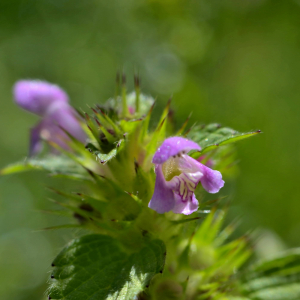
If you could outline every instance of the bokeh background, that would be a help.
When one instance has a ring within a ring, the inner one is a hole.
[[[300,83],[300,0],[221,0],[109,0],[0,0],[0,136],[1,144],[0,167],[22,159],[28,154],[28,129],[38,121],[36,117],[23,111],[14,105],[11,92],[14,82],[23,78],[38,78],[59,84],[68,92],[75,107],[86,109],[86,104],[101,103],[114,94],[114,80],[117,69],[124,69],[127,74],[129,89],[133,86],[131,78],[136,70],[142,76],[142,90],[158,98],[158,108],[165,104],[169,96],[173,94],[173,108],[180,124],[192,110],[191,124],[196,121],[203,123],[218,122],[241,131],[260,129],[265,133],[237,144],[240,173],[234,184],[231,213],[241,217],[242,230],[248,231],[254,228],[268,229],[274,239],[289,247],[300,246]],[[52,206],[46,199],[50,194],[44,187],[52,184],[52,179],[41,173],[26,173],[0,178],[0,299],[10,300],[45,299],[46,282],[49,275],[51,260],[76,231],[36,231],[47,226],[59,224],[60,220],[39,212]]]

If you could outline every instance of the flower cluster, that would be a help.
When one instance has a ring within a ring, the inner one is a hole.
[[[53,263],[49,290],[49,299],[107,299],[124,297],[133,299],[168,299],[178,290],[178,299],[229,299],[233,295],[241,295],[235,286],[237,270],[244,264],[250,255],[247,239],[225,241],[232,230],[230,226],[221,231],[223,214],[210,206],[213,201],[202,199],[199,206],[196,189],[200,186],[209,193],[218,193],[224,185],[223,177],[230,175],[235,159],[231,143],[254,135],[260,132],[240,133],[230,128],[222,127],[218,124],[196,125],[187,130],[188,119],[176,132],[174,120],[170,113],[170,100],[162,113],[155,130],[151,130],[150,122],[154,105],[154,98],[140,93],[139,79],[135,76],[135,92],[127,93],[123,74],[121,89],[118,75],[117,78],[117,94],[104,104],[96,104],[83,118],[70,106],[68,94],[55,84],[37,80],[21,80],[14,85],[14,98],[17,105],[41,118],[40,122],[31,130],[30,147],[30,158],[1,170],[1,174],[8,174],[29,169],[45,170],[54,176],[76,180],[75,192],[53,191],[65,200],[57,200],[68,212],[72,224],[64,224],[55,228],[79,227],[92,232],[75,240],[61,252]],[[201,212],[211,212],[204,220],[198,216],[186,217],[201,208]],[[51,151],[41,153],[43,141],[47,141]]]
[[[194,193],[197,186],[200,182],[204,188],[210,193],[216,193],[223,187],[224,183],[220,172],[213,170],[194,159],[187,154],[190,150],[201,150],[200,146],[191,140],[180,137],[171,137],[164,140],[164,141],[154,154],[152,162],[155,166],[156,179],[154,192],[148,206],[159,213],[163,213],[171,211],[188,215],[194,212],[198,209],[198,202]],[[35,80],[33,81],[23,80],[16,83],[14,87],[14,94],[15,102],[23,108],[41,117],[41,122],[31,130],[30,149],[30,156],[35,155],[41,151],[42,143],[42,139],[54,142],[66,150],[70,150],[66,142],[68,138],[66,131],[80,141],[84,143],[86,139],[86,135],[78,121],[79,117],[76,112],[69,104],[69,99],[67,94],[58,86],[47,82]]]

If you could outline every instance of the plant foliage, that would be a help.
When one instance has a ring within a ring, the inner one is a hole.
[[[174,299],[207,300],[218,299],[227,300],[295,300],[300,298],[299,274],[300,270],[300,257],[299,250],[292,250],[273,260],[258,262],[253,254],[251,238],[247,235],[240,237],[234,237],[236,223],[226,219],[227,208],[222,208],[219,199],[207,200],[201,187],[197,190],[197,198],[202,200],[198,211],[189,217],[171,213],[159,214],[147,207],[154,190],[155,175],[151,162],[154,152],[167,136],[182,135],[198,143],[201,147],[201,152],[189,153],[204,164],[213,163],[216,169],[220,170],[224,177],[232,175],[231,171],[235,165],[235,150],[232,143],[258,134],[260,131],[241,133],[218,124],[196,125],[186,131],[188,120],[176,132],[170,112],[170,100],[163,111],[157,124],[153,128],[150,121],[155,100],[140,93],[139,78],[135,77],[135,92],[127,94],[124,82],[118,89],[122,95],[111,99],[104,105],[92,107],[90,112],[82,114],[81,126],[89,138],[84,145],[66,131],[65,141],[70,150],[66,150],[57,143],[46,141],[57,154],[44,153],[38,157],[30,158],[9,166],[1,170],[2,175],[31,170],[42,170],[61,180],[65,177],[76,181],[78,189],[72,193],[52,189],[60,198],[54,201],[63,208],[52,212],[69,217],[70,223],[52,228],[81,227],[90,232],[70,242],[53,261],[48,295],[50,299],[64,300],[137,299],[169,300]]]

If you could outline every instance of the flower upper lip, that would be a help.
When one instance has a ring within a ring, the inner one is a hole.
[[[13,90],[14,94],[15,102],[24,109],[36,114],[42,116],[47,112],[49,106],[55,102],[60,103],[68,103],[69,99],[65,91],[55,84],[51,84],[45,81],[35,80],[19,80],[14,86]]]
[[[152,163],[157,164],[161,164],[167,161],[170,157],[175,156],[180,153],[184,151],[184,152],[188,152],[192,150],[201,150],[201,148],[198,144],[193,141],[180,137],[169,137],[171,138],[167,138],[157,150],[153,157],[152,162]]]

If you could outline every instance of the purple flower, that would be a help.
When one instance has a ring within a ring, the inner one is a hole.
[[[54,142],[64,149],[69,150],[69,148],[66,142],[69,139],[64,130],[66,131],[80,141],[84,143],[86,139],[86,135],[80,125],[78,119],[78,115],[74,109],[68,103],[69,99],[67,94],[58,86],[44,81],[32,80],[23,80],[16,83],[13,90],[15,102],[24,109],[42,117],[42,120],[35,127],[31,129],[30,144],[30,155],[34,155],[40,152],[42,148],[42,139],[48,140]]]
[[[170,211],[177,213],[181,213],[188,215],[192,213],[198,209],[198,201],[193,193],[200,181],[205,190],[211,193],[216,193],[225,185],[220,172],[209,168],[186,154],[191,150],[201,150],[200,146],[193,141],[180,137],[170,137],[165,140],[155,153],[152,161],[155,165],[156,180],[154,193],[150,201],[148,206],[159,213],[164,213]]]

